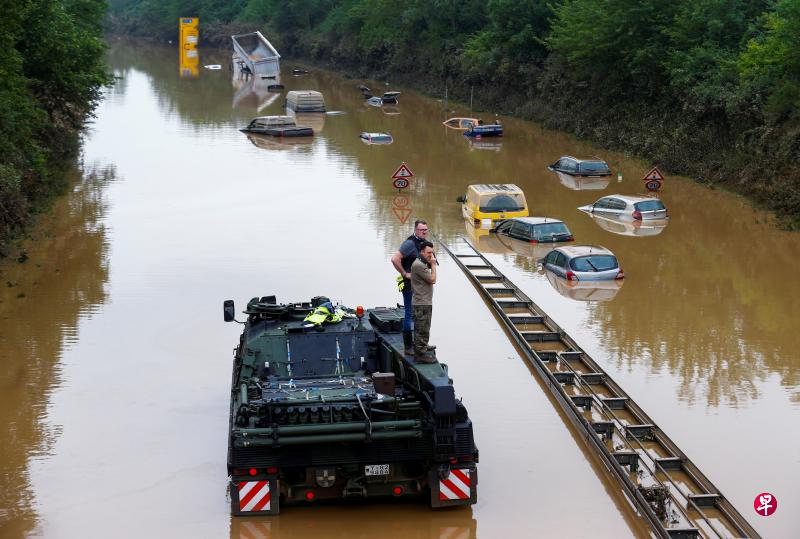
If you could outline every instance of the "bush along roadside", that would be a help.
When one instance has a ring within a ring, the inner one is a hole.
[[[36,213],[46,208],[53,196],[63,192],[67,184],[65,171],[72,165],[79,149],[80,132],[100,98],[103,86],[112,82],[103,62],[102,22],[106,12],[106,3],[101,0],[31,0],[8,4],[0,20],[0,100],[0,258],[9,255],[10,242],[28,226]]]

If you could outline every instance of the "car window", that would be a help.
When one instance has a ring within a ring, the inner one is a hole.
[[[536,225],[533,228],[533,238],[539,241],[552,239],[555,240],[571,235],[569,230],[564,223],[545,223]]]
[[[564,169],[567,171],[573,172],[577,171],[577,163],[574,161],[570,159],[571,160],[565,160]]]
[[[559,267],[566,267],[566,256],[562,253],[557,251],[557,255],[554,264]]]
[[[589,161],[591,162],[584,162],[580,164],[580,169],[582,172],[599,173],[609,173],[610,169],[606,163],[594,161],[595,162]]]
[[[480,212],[503,212],[520,211],[524,209],[524,203],[522,200],[521,195],[517,194],[510,195],[506,194],[501,194],[497,195],[490,195],[481,197],[480,208]]]
[[[591,272],[595,272],[611,270],[617,268],[618,264],[616,258],[611,255],[589,255],[575,258],[570,261],[570,266],[574,271]]]
[[[609,207],[609,199],[605,198],[601,198],[603,199],[598,200],[594,205],[595,208],[600,209],[608,209]]]
[[[502,221],[496,228],[496,232],[499,233],[505,234],[509,234],[511,228],[512,222],[510,221]]]
[[[608,208],[615,210],[624,210],[627,205],[625,201],[619,199],[611,198],[608,201]]]
[[[545,263],[554,264],[557,257],[558,253],[557,251],[553,250],[545,257]]]
[[[523,239],[530,239],[530,237],[528,225],[520,222],[514,222],[512,226],[511,234],[516,237]]]
[[[658,211],[666,209],[661,201],[657,199],[653,199],[645,201],[634,203],[634,208],[639,211]]]

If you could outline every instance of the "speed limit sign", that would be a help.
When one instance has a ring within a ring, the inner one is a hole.
[[[404,189],[408,187],[409,183],[408,179],[404,178],[395,178],[393,182],[394,187],[398,189]]]
[[[662,182],[660,180],[654,179],[652,180],[648,180],[645,184],[646,189],[650,191],[656,191],[660,190],[662,186]]]

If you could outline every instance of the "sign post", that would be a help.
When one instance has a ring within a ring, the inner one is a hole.
[[[392,176],[393,181],[393,185],[399,191],[406,188],[410,185],[410,180],[414,175],[410,169],[403,161],[400,166],[394,173]]]
[[[657,191],[661,189],[664,179],[665,179],[659,168],[655,166],[648,171],[642,179],[645,183],[645,187],[650,191]]]

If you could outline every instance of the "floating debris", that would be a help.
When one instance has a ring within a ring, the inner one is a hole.
[[[668,497],[667,488],[662,485],[654,485],[649,487],[641,486],[638,489],[644,498],[651,507],[660,520],[665,520],[667,516],[667,505]]]

